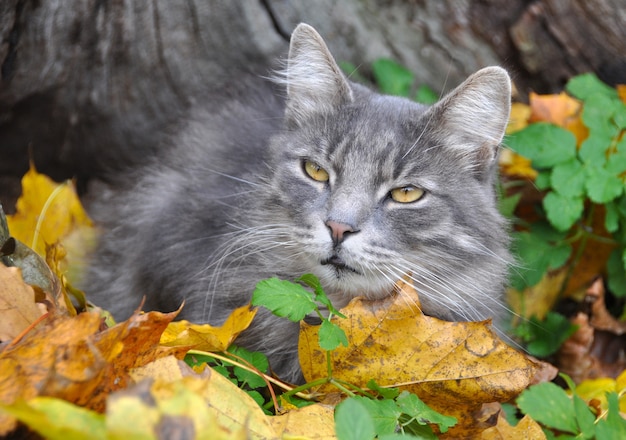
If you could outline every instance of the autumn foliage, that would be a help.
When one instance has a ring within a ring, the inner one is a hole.
[[[299,357],[307,384],[299,388],[281,381],[227,349],[254,318],[257,309],[249,305],[234,311],[221,327],[175,320],[177,313],[136,312],[126,321],[114,324],[104,311],[90,305],[82,293],[71,287],[98,232],[82,209],[71,183],[57,184],[31,169],[23,179],[23,193],[15,215],[0,224],[0,437],[24,426],[47,438],[162,438],[173,432],[185,432],[191,438],[345,438],[345,421],[363,415],[362,429],[371,437],[402,426],[447,438],[546,438],[541,426],[585,438],[622,427],[619,412],[626,412],[624,358],[610,356],[622,352],[626,324],[607,311],[607,294],[601,277],[615,246],[604,242],[586,249],[578,242],[568,253],[551,244],[543,272],[533,285],[518,286],[508,294],[521,323],[545,323],[555,304],[566,299],[585,305],[564,324],[564,337],[546,357],[573,380],[570,394],[558,394],[551,388],[531,385],[553,380],[558,369],[504,343],[487,322],[452,323],[422,315],[419,306],[419,291],[401,279],[386,300],[372,301],[356,298],[329,321],[347,337],[348,345],[339,344],[331,350],[320,344],[320,326],[301,324]],[[582,102],[565,93],[547,96],[531,95],[530,105],[514,104],[509,131],[513,133],[538,122],[555,124],[572,135],[579,148],[591,134],[582,116]],[[527,158],[508,150],[500,160],[505,182],[523,182],[504,188],[504,199],[515,198],[510,210],[524,221],[516,225],[516,234],[532,234],[534,222],[541,221],[535,209],[544,196],[533,184],[546,172]],[[556,400],[571,417],[561,425],[550,425],[554,420],[528,410],[546,395]],[[228,376],[235,368],[259,377],[261,386],[239,386]],[[524,391],[517,404],[527,415],[515,422],[503,412]],[[592,213],[587,228],[599,227],[601,236],[608,237],[601,211]],[[216,359],[229,367],[213,368],[197,359]],[[250,389],[264,389],[263,403],[256,401]],[[417,425],[406,415],[426,411]],[[532,245],[538,236],[523,235]]]

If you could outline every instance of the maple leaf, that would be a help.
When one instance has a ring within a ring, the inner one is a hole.
[[[371,302],[357,297],[342,311],[348,319],[336,319],[335,323],[346,332],[351,345],[337,348],[331,354],[333,377],[363,387],[372,378],[381,386],[393,386],[415,393],[429,405],[443,414],[452,415],[464,421],[451,430],[449,436],[459,435],[464,429],[475,429],[471,416],[483,403],[510,400],[527,387],[541,368],[539,363],[514,350],[499,339],[491,328],[489,322],[447,322],[423,315],[419,309],[419,300],[413,287],[401,281],[399,293],[383,300]],[[309,381],[326,375],[326,352],[318,346],[318,327],[301,323],[300,360],[305,378]],[[330,385],[324,385],[320,391],[330,391]]]

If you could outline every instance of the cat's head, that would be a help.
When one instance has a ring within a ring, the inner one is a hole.
[[[272,140],[271,212],[276,222],[289,225],[292,259],[294,269],[316,274],[329,292],[346,300],[356,295],[379,298],[392,292],[394,283],[407,273],[413,278],[426,312],[443,317],[475,319],[484,317],[479,304],[499,301],[508,259],[506,226],[496,207],[494,180],[498,151],[508,119],[510,106],[510,80],[502,68],[492,67],[481,69],[431,108],[401,98],[383,96],[347,80],[316,31],[308,25],[301,25],[293,32],[287,68],[283,78],[287,94],[284,131]]]

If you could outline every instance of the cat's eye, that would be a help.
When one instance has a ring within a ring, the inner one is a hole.
[[[315,162],[309,160],[305,160],[303,164],[304,170],[309,177],[316,181],[321,182],[329,182],[329,176],[328,172]]]
[[[416,201],[420,199],[424,196],[425,192],[421,189],[411,185],[405,186],[393,189],[390,193],[392,199],[399,203],[411,203]]]

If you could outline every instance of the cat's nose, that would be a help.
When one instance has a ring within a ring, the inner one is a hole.
[[[351,225],[334,221],[329,219],[325,224],[329,228],[333,242],[337,245],[343,242],[347,235],[353,233],[358,232],[358,230],[355,230]]]

